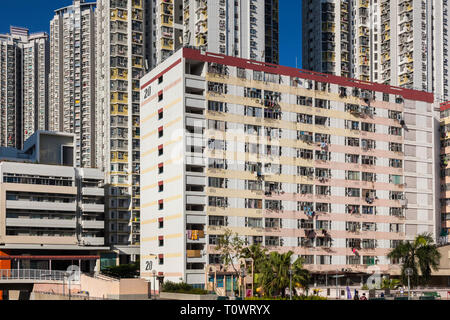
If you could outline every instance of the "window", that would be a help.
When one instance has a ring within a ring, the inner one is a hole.
[[[297,152],[297,157],[304,159],[312,160],[313,158],[313,150],[305,149],[298,149]]]
[[[372,123],[368,123],[362,122],[361,125],[361,130],[363,131],[370,132],[374,132],[376,131],[375,126],[376,125]]]
[[[359,155],[355,154],[346,154],[345,157],[345,162],[348,163],[353,163],[358,164],[359,162]]]
[[[208,180],[208,186],[214,188],[227,188],[228,184],[228,179],[223,178],[219,178],[209,177]]]
[[[402,168],[403,166],[403,161],[399,159],[390,159],[389,161],[390,167],[397,168]]]
[[[159,247],[163,247],[164,245],[164,239],[165,238],[161,237],[159,239]]]
[[[158,102],[162,101],[163,99],[163,94],[161,91],[158,95]]]
[[[161,162],[158,166],[158,173],[160,174],[164,173],[164,164],[162,163]]]
[[[308,230],[314,229],[314,224],[312,220],[308,220],[303,219],[299,220],[298,221],[298,225],[299,229],[310,229]]]
[[[273,210],[278,211],[283,209],[282,202],[281,200],[265,200],[265,209],[268,210]]]
[[[364,165],[372,165],[370,166],[376,165],[375,157],[371,156],[364,156],[364,154],[361,158],[361,164]]]
[[[249,228],[262,228],[263,226],[263,222],[262,218],[246,218],[246,224],[245,226]]]
[[[360,146],[360,139],[358,138],[346,137],[346,146],[360,147],[358,146]]]
[[[159,262],[158,260],[159,264],[159,265],[163,265],[164,263],[164,257],[163,256],[159,256]]]
[[[361,195],[361,190],[358,188],[346,188],[346,196],[349,197],[360,197]]]
[[[353,180],[360,181],[360,172],[358,171],[346,171],[346,180]]]
[[[163,81],[163,75],[161,75],[158,79],[158,84],[161,84]]]
[[[209,158],[208,161],[209,164],[208,165],[209,168],[218,169],[228,169],[227,160],[223,159],[219,159]]]
[[[162,181],[160,182],[159,183],[158,189],[159,187],[158,191],[160,192],[163,192],[164,190],[164,185]]]
[[[362,208],[362,214],[376,214],[376,207],[371,206],[367,206],[363,205]]]
[[[227,226],[228,224],[228,218],[223,216],[209,216],[209,226]]]
[[[224,208],[228,207],[228,198],[224,197],[209,196],[208,201],[209,206],[216,207],[220,207]]]
[[[402,152],[402,144],[398,143],[396,143],[390,142],[389,145],[389,150],[395,152]]]
[[[313,194],[313,185],[305,184],[298,184],[297,187],[297,193],[302,194]]]
[[[298,123],[311,124],[313,123],[313,117],[312,115],[304,114],[297,114],[297,121]]]
[[[312,238],[300,237],[302,238],[298,238],[298,245],[301,247],[311,248],[314,247],[314,239]]]
[[[163,109],[160,109],[158,112],[158,120],[162,120],[163,118]]]
[[[360,206],[358,205],[346,205],[346,213],[351,214],[360,214],[361,210],[360,212]]]
[[[159,210],[163,210],[164,208],[164,204],[163,200],[159,200],[158,204],[158,208]]]
[[[161,156],[162,156],[164,152],[163,151],[163,145],[160,145],[158,148],[158,155]]]
[[[159,127],[158,132],[158,136],[159,138],[163,137],[163,127]]]
[[[161,217],[158,222],[158,228],[160,229],[164,228],[164,221]]]
[[[312,106],[313,102],[312,98],[310,97],[301,96],[297,96],[297,105],[310,106]]]

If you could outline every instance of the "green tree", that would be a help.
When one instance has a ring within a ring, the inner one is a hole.
[[[390,279],[386,277],[382,278],[381,289],[396,289],[401,285],[401,281],[398,279]]]
[[[230,265],[237,275],[239,272],[236,268],[234,263],[242,256],[243,250],[245,246],[245,241],[239,237],[239,236],[236,232],[234,235],[230,229],[225,229],[224,234],[219,237],[218,242],[215,248],[220,256],[222,265],[227,269]]]
[[[388,254],[388,258],[400,260],[402,262],[401,277],[402,283],[407,283],[408,279],[405,273],[406,268],[410,268],[414,271],[411,277],[411,285],[414,287],[420,285],[418,284],[424,285],[428,284],[431,278],[431,274],[432,270],[438,270],[441,255],[437,249],[431,234],[427,233],[419,234],[413,241],[403,241]],[[419,270],[421,274],[419,278]]]
[[[294,252],[291,251],[281,254],[277,252],[271,252],[266,260],[262,265],[261,276],[258,278],[266,296],[276,296],[280,295],[285,298],[285,289],[289,287],[290,283],[290,279],[289,270],[291,266],[291,258]],[[303,268],[303,260],[299,257],[292,265],[293,274],[292,275],[292,286],[293,288],[298,284],[307,289],[309,281],[309,272]]]
[[[254,273],[258,274],[259,273],[261,272],[263,266],[267,259],[267,249],[262,247],[260,244],[254,244],[250,246],[243,248],[241,255],[241,258],[249,259],[249,258],[253,259],[254,263]]]

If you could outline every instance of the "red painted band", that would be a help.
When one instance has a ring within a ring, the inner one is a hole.
[[[142,90],[166,73],[176,66],[182,61],[181,58],[174,63],[170,66],[164,70],[156,76],[147,82],[143,85],[141,86],[141,90]]]

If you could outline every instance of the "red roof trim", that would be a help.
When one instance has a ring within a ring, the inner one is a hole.
[[[39,255],[33,256],[12,255],[10,256],[0,256],[0,260],[15,260],[13,259],[22,260],[95,260],[100,259],[100,256],[47,256],[45,255],[41,256],[37,256]]]
[[[446,101],[448,102],[444,102],[440,104],[440,111],[444,111],[450,109],[450,101]]]
[[[159,78],[166,73],[176,66],[180,63],[181,63],[181,58],[174,63],[170,66],[164,70],[156,76],[147,82],[143,85],[141,86],[141,90],[142,90]]]
[[[434,95],[431,93],[415,90],[381,84],[343,77],[311,71],[256,61],[207,52],[203,54],[198,50],[187,48],[183,48],[183,58],[200,61],[211,62],[258,71],[262,71],[280,75],[282,75],[335,84],[348,87],[355,87],[366,90],[388,93],[402,96],[406,99],[421,101],[432,103],[434,102]]]

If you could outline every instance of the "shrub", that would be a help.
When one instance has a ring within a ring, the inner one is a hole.
[[[307,296],[304,295],[300,296],[294,296],[293,295],[292,300],[302,301],[303,300],[327,300],[327,298],[318,296]],[[284,297],[286,298],[278,297],[251,297],[244,300],[251,300],[255,301],[262,300],[278,300],[282,301],[282,300],[286,301],[290,300],[290,297]]]
[[[164,292],[174,293],[191,294],[196,294],[203,295],[208,293],[206,290],[194,288],[193,286],[183,282],[179,283],[175,283],[170,281],[166,281],[162,286],[161,291]]]

